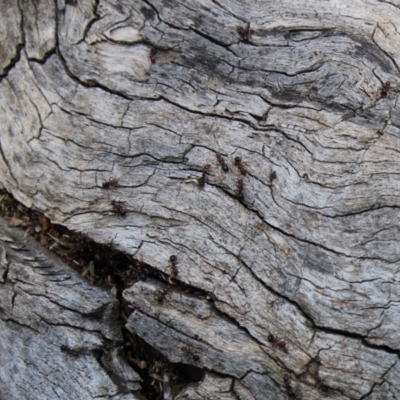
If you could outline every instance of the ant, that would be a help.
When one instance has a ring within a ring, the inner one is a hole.
[[[119,181],[116,179],[111,179],[103,183],[102,186],[104,189],[108,189],[112,187],[118,187],[119,185]]]
[[[236,185],[238,189],[238,197],[241,201],[242,200],[244,196],[243,197],[244,183],[242,178],[241,178],[237,181],[237,185]]]
[[[380,98],[383,98],[387,96],[387,95],[391,90],[391,83],[388,81],[386,81],[382,86],[380,90]]]
[[[209,164],[205,164],[202,171],[202,175],[198,180],[198,184],[200,187],[204,187],[206,182],[206,176],[208,172],[211,167],[211,165]]]
[[[270,174],[270,179],[271,185],[273,181],[277,178],[277,174],[276,171],[272,171]]]
[[[269,334],[268,337],[268,341],[286,353],[288,353],[287,343],[281,339],[273,337],[275,336],[271,334]]]
[[[143,265],[141,261],[137,260],[135,260],[135,264],[138,274],[138,276],[141,281],[145,281],[147,277],[145,272],[144,271]]]
[[[181,347],[181,351],[188,357],[193,359],[195,361],[199,361],[200,357],[196,354],[194,353],[193,349],[190,348],[186,346],[182,346],[184,347]]]
[[[294,400],[298,399],[295,392],[292,387],[291,382],[290,376],[288,375],[284,375],[283,379],[287,393],[288,393],[289,399],[293,399]]]
[[[229,168],[221,154],[216,154],[216,157],[218,161],[221,165],[221,167],[224,172],[228,172],[229,170]]]
[[[159,296],[158,296],[157,300],[159,304],[163,303],[165,297],[171,289],[172,287],[171,285],[167,285],[163,290]]]
[[[249,28],[247,25],[245,28],[241,26],[238,26],[236,29],[238,34],[239,34],[241,41],[247,43],[249,39]]]
[[[156,55],[157,51],[156,48],[152,47],[150,51],[150,59],[153,65],[154,64],[156,63]]]
[[[111,203],[112,207],[113,205],[112,211],[123,217],[126,216],[126,211],[123,205],[123,202],[119,202],[119,201],[112,200]]]
[[[236,156],[234,160],[235,165],[237,166],[241,174],[244,176],[247,174],[247,171],[243,165],[242,162],[241,158],[238,156]]]
[[[170,256],[171,268],[171,272],[172,276],[176,278],[178,276],[179,272],[177,266],[176,267],[177,261],[177,256],[173,255]]]
[[[75,350],[72,349],[66,345],[61,345],[60,348],[60,350],[66,353],[75,358],[77,358],[79,356],[79,352]]]

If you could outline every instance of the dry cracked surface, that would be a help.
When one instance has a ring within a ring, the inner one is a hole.
[[[396,27],[400,17],[399,1],[303,1],[173,0],[157,1],[21,0],[13,5],[2,5],[0,17],[6,39],[0,45],[0,184],[23,204],[41,212],[53,222],[85,234],[98,243],[108,244],[160,272],[166,279],[139,281],[122,293],[122,301],[131,312],[125,326],[173,362],[193,365],[207,371],[202,381],[184,388],[175,399],[400,399],[399,374],[400,231],[396,222],[399,217],[400,122],[398,98],[399,90],[400,37]]]

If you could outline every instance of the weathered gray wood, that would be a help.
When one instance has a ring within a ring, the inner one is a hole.
[[[1,17],[0,33],[1,37],[0,46],[0,76],[4,75],[7,71],[7,70],[13,66],[13,61],[18,58],[19,52],[19,47],[21,47],[23,43],[23,33],[21,27],[21,12],[18,6],[18,2],[12,2],[2,1],[0,5]]]
[[[232,384],[232,379],[228,378],[223,378],[216,376],[212,374],[206,373],[205,377],[200,384],[196,384],[188,385],[180,394],[175,397],[176,400],[182,400],[186,399],[197,400],[233,400],[237,398],[234,395],[231,390]]]
[[[57,22],[56,17],[56,2],[49,0],[22,0],[20,3],[20,7],[23,11],[24,20],[23,21],[25,44],[24,48],[28,57],[31,59],[41,60],[49,53],[55,50],[56,40],[56,26]]]
[[[118,302],[107,292],[91,286],[54,256],[26,238],[23,233],[13,228],[8,228],[4,221],[0,220],[0,240],[2,281],[0,285],[0,353],[2,368],[0,368],[0,398],[5,399],[91,399],[95,398],[108,399],[140,399],[134,393],[140,390],[140,377],[129,367],[118,353],[117,347],[122,345],[121,329],[118,317]],[[62,350],[61,346],[65,346],[66,350]]]
[[[211,303],[180,292],[173,288],[164,293],[165,288],[152,281],[137,282],[131,289],[124,290],[124,299],[134,310],[127,322],[127,328],[136,333],[174,362],[181,362],[195,365],[221,374],[240,378],[242,383],[258,398],[263,398],[278,399],[285,398],[281,393],[285,385],[282,377],[296,367],[294,361],[299,350],[290,343],[284,349],[266,340],[264,343],[255,340],[255,336],[218,313]],[[397,358],[395,354],[389,355],[384,351],[372,349],[364,346],[359,339],[346,338],[342,335],[334,335],[316,331],[308,344],[304,343],[302,349],[308,356],[308,362],[299,374],[303,373],[308,378],[303,382],[295,382],[294,375],[290,378],[293,386],[300,393],[307,393],[307,399],[321,399],[321,381],[330,388],[329,393],[324,392],[324,399],[337,399],[358,398],[370,392],[376,376],[382,376],[393,368],[397,368]]]
[[[290,375],[291,383],[305,398],[380,398],[388,387],[396,399],[397,356],[394,352],[400,350],[398,308],[399,295],[400,232],[398,228],[400,144],[398,89],[399,85],[400,37],[395,29],[400,19],[400,3],[374,0],[314,2],[285,0],[280,2],[226,0],[120,1],[58,0],[56,11],[52,3],[27,1],[20,7],[1,5],[0,23],[11,13],[0,54],[4,76],[0,83],[0,183],[20,201],[45,213],[53,221],[87,233],[98,242],[108,243],[171,276],[170,255],[177,255],[178,281],[207,292],[209,299],[198,299],[198,307],[206,309],[221,331],[216,342],[190,343],[209,355],[200,364],[214,372],[231,375],[232,391],[238,398],[288,395],[283,376]],[[128,325],[138,332],[154,329],[150,342],[173,361],[183,359],[177,350],[186,343],[181,331],[188,325],[180,310],[188,301],[177,286],[170,294],[180,300],[165,305],[147,305],[153,295],[151,285],[137,284],[131,289],[136,298],[124,297],[137,308]],[[231,362],[240,355],[222,351],[222,336],[240,335],[241,362]],[[113,209],[111,201],[125,201],[126,217],[116,215]],[[101,184],[112,177],[119,180],[120,187],[106,192]],[[282,351],[268,340],[269,334],[286,342],[288,352]],[[209,325],[197,321],[198,335],[212,338]],[[206,163],[211,165],[204,189],[197,184]],[[224,173],[215,156],[222,154],[230,170]],[[165,326],[169,313],[180,316],[176,325]],[[242,175],[234,160],[239,155],[248,174]],[[26,36],[18,61],[18,44],[22,43],[21,23]],[[237,30],[249,28],[248,39]],[[390,88],[383,91],[384,82],[390,81]],[[322,384],[330,387],[327,393],[321,391]],[[169,335],[156,336],[165,328]],[[238,191],[243,179],[243,194]]]

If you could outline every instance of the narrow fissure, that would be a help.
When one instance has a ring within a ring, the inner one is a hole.
[[[163,377],[166,373],[169,378],[169,387],[176,396],[187,384],[200,381],[203,377],[205,371],[192,365],[171,362],[157,350],[140,337],[123,326],[128,317],[130,312],[122,300],[122,291],[130,287],[140,280],[144,281],[148,278],[153,278],[168,285],[172,285],[184,292],[200,298],[207,298],[210,302],[214,301],[209,294],[200,289],[194,288],[134,258],[115,249],[113,243],[107,244],[96,243],[83,233],[71,231],[61,225],[53,224],[42,214],[26,207],[14,199],[12,195],[0,189],[0,216],[12,227],[18,227],[31,236],[44,247],[55,253],[66,263],[92,284],[110,291],[119,301],[121,327],[124,339],[123,350],[125,358],[129,364],[142,378],[142,393],[148,400],[161,400],[164,394]],[[367,342],[365,338],[360,335],[315,325],[313,321],[305,315],[315,329],[327,333],[340,335],[361,340],[366,347],[380,350],[399,355],[399,352],[385,346],[373,345]],[[248,331],[219,309],[214,308],[215,312],[234,323],[243,330]],[[289,299],[273,292],[296,306],[301,308]]]
[[[129,364],[142,378],[142,394],[149,400],[158,400],[163,399],[163,375],[167,374],[169,378],[169,386],[175,396],[183,387],[192,382],[198,382],[203,378],[204,372],[199,368],[190,365],[178,363],[172,363],[157,350],[124,327],[124,322],[127,318],[129,312],[122,302],[122,291],[140,280],[144,280],[151,277],[163,282],[168,283],[168,277],[156,269],[134,259],[130,256],[114,249],[112,244],[99,244],[90,239],[86,234],[71,231],[61,225],[53,224],[42,214],[26,207],[14,199],[12,195],[0,189],[0,215],[10,226],[22,229],[44,247],[58,255],[64,262],[76,271],[85,279],[94,285],[110,291],[119,301],[120,320],[124,340],[123,347],[124,357]],[[193,294],[200,295],[200,289],[195,294],[192,289]],[[174,280],[174,284],[179,285],[178,281]]]

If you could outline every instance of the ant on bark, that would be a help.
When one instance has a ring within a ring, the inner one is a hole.
[[[388,81],[386,81],[382,86],[380,90],[380,98],[382,98],[386,97],[388,93],[392,90],[391,85],[392,84]]]
[[[163,290],[159,296],[158,296],[157,300],[159,304],[162,304],[164,301],[165,297],[172,288],[172,286],[171,285],[167,285]]]
[[[72,349],[66,345],[61,345],[60,348],[60,350],[73,357],[76,358],[80,355],[78,351]]]
[[[171,275],[176,278],[178,276],[179,272],[176,263],[177,265],[177,256],[173,255],[170,256],[171,268]]]
[[[241,157],[237,156],[236,156],[234,160],[235,165],[237,166],[241,174],[244,176],[247,174],[247,170],[245,168],[242,163]]]
[[[181,351],[188,357],[193,359],[195,361],[199,361],[200,357],[196,354],[194,352],[190,347],[184,346],[182,348],[181,346]]]
[[[141,261],[137,260],[135,260],[135,264],[138,275],[138,277],[141,281],[145,281],[147,278],[147,276],[144,269],[143,264]]]
[[[104,189],[108,189],[112,187],[119,187],[119,182],[118,180],[113,178],[105,182],[103,182],[102,186]]]
[[[206,174],[207,176],[209,169],[210,171],[211,165],[209,164],[205,164],[202,171],[202,175],[198,180],[198,184],[200,187],[204,187],[206,182]]]
[[[284,377],[283,378],[286,390],[289,397],[290,398],[288,399],[299,400],[299,398],[296,394],[296,393],[293,389],[292,385],[291,384],[291,380],[289,375],[284,375]]]
[[[273,337],[275,336],[271,334],[269,334],[268,337],[268,341],[286,353],[288,353],[287,343],[281,339]]]
[[[237,182],[236,187],[237,185],[238,192],[238,196],[237,194],[238,199],[243,200],[244,194],[243,196],[244,186],[244,182],[242,178],[240,178]]]
[[[240,40],[244,42],[245,43],[247,43],[249,39],[249,28],[247,25],[246,27],[238,26],[237,28],[237,32],[239,35],[240,36]]]
[[[228,172],[229,170],[229,168],[227,164],[221,154],[216,154],[216,157],[218,161],[221,166],[221,167],[224,172]]]
[[[114,200],[112,200],[111,203],[112,207],[112,211],[123,217],[126,216],[126,211],[123,205],[123,202],[118,201]]]

